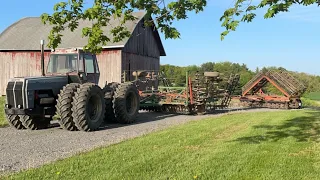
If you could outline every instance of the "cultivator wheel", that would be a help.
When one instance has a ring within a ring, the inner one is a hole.
[[[41,116],[35,116],[23,115],[19,115],[20,119],[21,123],[22,121],[23,126],[27,128],[27,129],[34,130],[44,129],[48,127],[49,127],[51,119],[48,119]]]
[[[204,72],[204,76],[207,77],[215,78],[219,77],[220,73],[218,72]]]
[[[113,99],[113,109],[116,119],[117,122],[122,123],[133,123],[135,120],[138,114],[138,112],[140,108],[140,98],[138,90],[136,86],[131,82],[126,82],[128,83],[118,84],[120,85],[116,88],[115,93]]]
[[[19,116],[17,115],[6,115],[7,120],[10,126],[14,127],[15,128],[20,130],[22,129],[26,129],[23,125],[21,121]]]
[[[162,107],[160,106],[150,106],[146,107],[140,109],[143,110],[150,112],[162,112]]]
[[[100,87],[99,86],[92,83],[87,83],[80,85],[80,86],[75,93],[72,104],[72,115],[74,119],[75,124],[79,130],[84,131],[93,131],[98,129],[103,122],[105,114],[105,104],[104,95]]]
[[[56,107],[56,114],[58,115],[59,119],[58,121],[60,125],[63,129],[71,131],[75,131],[78,130],[73,120],[72,113],[72,104],[75,93],[80,86],[80,84],[76,83],[73,83],[65,85],[58,96]]]
[[[119,83],[114,82],[112,83],[107,83],[109,84],[105,86],[103,90],[105,97],[104,95],[105,101],[105,105],[106,103],[105,110],[105,117],[104,121],[107,122],[116,122],[115,113],[114,115],[113,106],[113,99],[115,92],[116,88],[118,87]]]
[[[166,104],[162,106],[162,110],[163,112],[172,113],[185,114],[187,115],[192,113],[191,108],[187,106],[183,105],[172,105]]]

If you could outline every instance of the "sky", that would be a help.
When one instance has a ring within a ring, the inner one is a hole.
[[[263,19],[263,10],[259,10],[256,19],[250,23],[241,23],[237,30],[230,33],[222,42],[220,39],[220,33],[224,31],[219,20],[225,9],[231,7],[232,0],[209,0],[207,7],[200,14],[189,13],[189,18],[172,23],[181,33],[181,39],[165,39],[163,34],[161,34],[162,41],[166,52],[166,57],[161,57],[160,64],[168,64],[184,66],[191,65],[200,65],[206,62],[220,62],[227,61],[246,64],[253,71],[257,67],[272,66],[283,67],[289,70],[310,73],[308,74],[320,75],[320,19],[320,7],[316,6],[295,6],[290,9],[290,12],[283,13],[272,19]],[[13,23],[24,17],[29,17],[40,16],[43,12],[52,13],[54,4],[62,0],[52,0],[48,1],[38,0],[29,0],[27,1],[15,0],[1,2],[0,13],[0,33]]]

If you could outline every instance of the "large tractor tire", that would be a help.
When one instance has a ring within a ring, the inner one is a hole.
[[[124,83],[119,85],[116,90],[114,95],[113,102],[113,108],[114,112],[117,122],[122,123],[126,123],[126,124],[134,122],[140,108],[140,98],[139,93],[137,88],[134,84],[129,82],[130,83]]]
[[[80,86],[75,93],[72,104],[72,111],[73,120],[78,129],[82,131],[92,131],[96,130],[100,127],[103,122],[105,114],[105,104],[104,95],[102,89],[97,85],[90,83],[86,83],[81,85]]]
[[[114,115],[113,106],[113,101],[114,93],[116,89],[119,84],[120,83],[112,82],[114,83],[109,83],[104,87],[103,91],[105,95],[105,102],[106,106],[105,113],[105,117],[104,121],[107,122],[116,122],[115,113]]]
[[[27,129],[34,130],[44,129],[49,127],[51,119],[49,119],[39,116],[40,117],[36,116],[23,115],[19,115],[20,119],[21,123],[22,121],[23,126],[27,128]]]
[[[7,120],[10,126],[20,130],[22,129],[26,129],[23,125],[20,119],[19,115],[6,115]]]
[[[60,94],[58,96],[56,108],[56,111],[59,118],[59,121],[58,121],[60,125],[63,129],[71,131],[75,131],[78,130],[73,120],[72,113],[72,107],[73,97],[75,94],[75,93],[80,86],[80,84],[76,83],[72,83],[65,86],[64,86],[62,90],[60,90]]]

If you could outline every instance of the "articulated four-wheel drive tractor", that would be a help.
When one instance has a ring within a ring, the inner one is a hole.
[[[17,129],[29,129],[34,130],[48,127],[54,116],[58,117],[60,126],[64,129],[72,131],[76,130],[87,131],[97,130],[102,125],[103,121],[112,120],[123,123],[130,123],[134,121],[138,113],[140,97],[137,87],[134,82],[116,83],[115,82],[107,84],[102,88],[98,86],[100,73],[96,57],[94,54],[84,52],[80,49],[57,49],[51,53],[46,73],[44,69],[44,46],[42,40],[41,49],[41,63],[42,75],[38,77],[16,77],[9,80],[6,91],[7,97],[7,102],[5,106],[5,112],[9,124]]]

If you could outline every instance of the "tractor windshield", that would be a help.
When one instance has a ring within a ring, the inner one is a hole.
[[[52,54],[51,53],[49,62],[48,64],[47,73],[61,73],[63,74],[75,71],[77,70],[77,66],[78,54]]]

